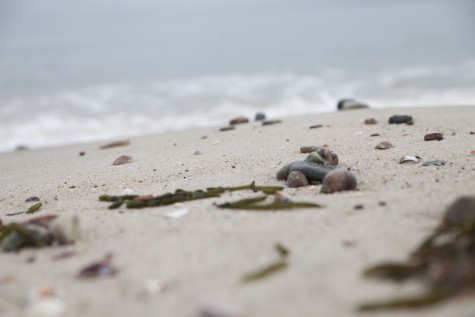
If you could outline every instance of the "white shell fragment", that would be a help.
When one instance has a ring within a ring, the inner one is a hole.
[[[422,159],[418,156],[413,156],[405,155],[399,162],[399,164],[410,163],[420,163],[418,162]]]
[[[27,307],[25,316],[30,317],[58,317],[65,316],[66,310],[66,304],[62,300],[52,297],[54,298],[46,298],[35,301]]]
[[[189,212],[189,210],[185,208],[181,208],[165,213],[165,217],[166,217],[170,219],[177,219],[182,217],[188,214]]]
[[[77,215],[69,213],[64,213],[52,221],[49,226],[49,231],[60,244],[70,244],[75,242],[79,237],[79,219]]]

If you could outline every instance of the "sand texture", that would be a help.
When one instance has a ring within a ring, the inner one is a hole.
[[[76,244],[67,248],[75,251],[74,255],[60,261],[51,258],[62,247],[57,246],[0,254],[0,316],[22,316],[38,301],[44,288],[52,288],[65,308],[63,316],[148,316],[187,317],[200,316],[200,310],[207,305],[221,306],[245,317],[362,316],[356,309],[361,302],[406,294],[419,290],[418,284],[401,285],[364,279],[360,274],[365,267],[388,260],[403,260],[439,222],[447,207],[460,195],[475,195],[475,155],[470,154],[475,145],[475,107],[436,107],[430,108],[366,109],[282,119],[282,123],[263,127],[259,122],[237,125],[235,130],[220,132],[218,127],[132,138],[128,146],[99,150],[99,143],[0,154],[0,218],[4,224],[49,214],[75,213],[80,218],[81,234]],[[299,150],[301,146],[326,144],[337,153],[341,166],[351,168],[358,181],[357,191],[321,195],[319,186],[284,189],[283,193],[292,199],[322,204],[323,208],[269,212],[218,209],[215,204],[255,196],[250,190],[224,194],[220,197],[188,202],[181,205],[142,209],[107,209],[109,204],[98,200],[99,194],[115,195],[129,188],[137,194],[161,194],[178,188],[192,190],[216,186],[236,186],[255,182],[259,185],[285,186],[285,182],[276,180],[276,171],[284,164],[306,158]],[[380,311],[370,316],[475,316],[475,302],[472,294],[432,307],[414,311]],[[247,284],[241,283],[241,276],[276,260],[275,243],[281,243],[290,250],[288,268],[267,278]],[[103,258],[106,254],[113,254],[112,264],[119,270],[115,276],[83,281],[76,276],[84,266]],[[38,196],[45,205],[34,215],[20,214],[12,217],[5,214],[26,210],[31,204],[23,202],[30,196]],[[389,125],[388,118],[395,114],[413,115],[414,125]],[[179,219],[168,219],[165,213],[184,207],[190,212]],[[398,164],[405,154],[421,156],[422,160],[419,164]],[[123,154],[133,156],[133,163],[112,166],[112,162]],[[440,131],[444,136],[443,141],[424,141],[424,134]],[[422,166],[422,162],[433,159],[447,160],[446,166]],[[374,148],[381,141],[389,141],[395,146],[387,151]],[[375,118],[379,124],[367,125],[363,123],[366,118]],[[320,123],[322,128],[308,128]]]

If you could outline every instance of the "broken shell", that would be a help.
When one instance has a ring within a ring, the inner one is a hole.
[[[75,242],[79,236],[79,219],[77,215],[69,213],[64,213],[56,218],[50,223],[49,230],[55,239],[61,244],[71,244]]]
[[[100,149],[107,149],[120,146],[125,146],[130,145],[130,141],[128,140],[120,140],[113,142],[100,146]]]
[[[338,155],[331,150],[327,147],[322,147],[317,151],[321,156],[324,159],[331,163],[331,165],[335,166],[338,165],[339,162]]]
[[[389,149],[394,147],[391,142],[387,141],[383,141],[376,145],[375,149],[386,150],[384,149]]]
[[[419,162],[421,158],[418,156],[413,156],[405,155],[399,162],[399,164],[408,163],[417,163]]]
[[[303,146],[301,147],[300,148],[300,152],[305,154],[317,151],[320,148],[316,146]]]
[[[331,193],[356,189],[357,185],[357,181],[354,175],[350,172],[345,169],[336,169],[328,173],[323,180],[321,191],[323,193]]]
[[[123,155],[119,157],[111,164],[114,165],[120,165],[130,163],[132,162],[132,157],[127,155]]]
[[[430,160],[432,161],[427,161],[422,164],[422,166],[441,166],[446,165],[447,162],[442,160]]]
[[[80,270],[78,277],[82,279],[87,279],[108,276],[114,276],[118,272],[116,268],[113,267],[110,263],[112,259],[112,255],[106,255],[104,260],[91,264]]]
[[[308,181],[306,177],[302,172],[297,171],[293,171],[288,175],[287,182],[287,186],[293,188],[301,187],[306,186],[308,185]]]
[[[365,118],[364,124],[370,125],[374,125],[378,123],[376,119],[374,118],[367,118],[366,120]]]
[[[437,141],[443,140],[443,134],[441,133],[429,133],[424,136],[424,141],[426,141],[439,140]]]

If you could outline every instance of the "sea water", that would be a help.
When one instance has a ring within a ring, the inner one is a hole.
[[[85,1],[75,5],[57,0],[6,0],[0,7],[0,151],[10,151],[21,145],[34,148],[113,139],[198,127],[218,127],[226,125],[230,118],[243,115],[253,118],[256,112],[263,112],[271,118],[335,111],[339,98],[356,98],[374,107],[397,107],[475,104],[475,3],[469,0],[357,1],[285,1],[281,0],[203,1],[180,0],[174,1]]]

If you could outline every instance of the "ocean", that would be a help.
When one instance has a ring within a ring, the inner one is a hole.
[[[20,146],[36,148],[129,137],[197,127],[224,127],[230,118],[243,115],[252,118],[258,112],[264,112],[269,119],[334,111],[340,98],[356,98],[375,108],[475,104],[475,0],[407,0],[391,1],[363,0],[357,1],[285,0],[189,0],[85,1],[74,3],[57,0],[4,0],[0,5],[0,151],[10,151]]]

